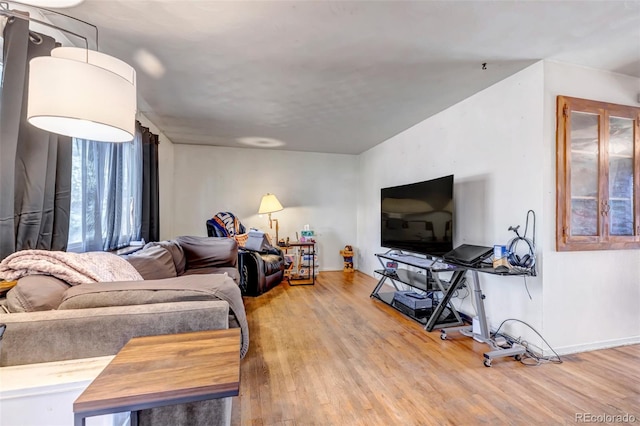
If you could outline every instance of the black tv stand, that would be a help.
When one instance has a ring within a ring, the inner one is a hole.
[[[427,331],[431,331],[435,328],[441,329],[441,339],[446,341],[448,333],[459,332],[466,336],[474,338],[490,346],[491,350],[483,354],[485,367],[490,367],[493,359],[501,357],[513,357],[518,360],[526,351],[525,347],[515,343],[507,347],[500,346],[490,333],[484,307],[484,297],[480,285],[479,272],[502,276],[537,276],[534,268],[524,269],[496,270],[491,265],[479,264],[473,267],[459,264],[444,263],[437,258],[422,258],[407,254],[387,252],[383,254],[375,254],[383,266],[383,270],[376,270],[382,277],[370,296],[378,299],[392,306],[422,324]],[[385,280],[390,280],[395,288],[399,290],[398,283],[426,292],[440,291],[443,295],[439,302],[427,316],[420,317],[409,315],[401,309],[394,302],[394,292],[380,292]],[[465,282],[465,275],[467,271],[471,272],[471,288],[474,296],[480,328],[480,334],[474,333],[471,326],[463,324],[459,314],[452,305],[451,299],[455,293]],[[385,268],[386,261],[392,261],[417,268],[426,272],[422,273],[399,268],[395,274]],[[438,274],[445,271],[452,272],[449,281],[440,280]],[[457,323],[453,323],[454,317]]]
[[[451,302],[451,298],[455,292],[463,283],[466,270],[446,264],[435,258],[424,258],[413,255],[395,251],[375,255],[383,268],[374,272],[382,276],[369,297],[375,298],[393,307],[407,316],[425,326],[426,330],[431,331],[435,328],[442,328],[463,325],[464,323],[459,314]],[[405,285],[428,295],[433,300],[431,309],[415,311],[394,300],[395,291],[389,292],[382,292],[383,285],[389,279],[396,291],[401,290],[401,285]],[[394,262],[405,266],[394,271],[386,267],[386,262]],[[453,272],[449,281],[440,279],[437,274],[441,272]],[[417,271],[407,269],[406,266],[414,267]]]

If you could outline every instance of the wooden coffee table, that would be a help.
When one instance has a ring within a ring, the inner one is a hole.
[[[131,411],[131,426],[137,425],[137,410],[239,395],[240,335],[240,328],[179,334],[132,338],[99,375],[73,403],[74,421],[75,426],[85,425],[86,417],[121,412]]]

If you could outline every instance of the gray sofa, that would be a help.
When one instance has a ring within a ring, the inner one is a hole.
[[[239,327],[242,331],[242,357],[248,349],[248,330],[238,282],[236,242],[232,239],[199,237],[180,237],[175,240],[149,244],[127,258],[145,280],[140,281],[93,283],[70,286],[55,277],[43,275],[31,275],[20,279],[17,286],[9,291],[0,320],[7,325],[0,353],[0,366],[7,366],[92,357],[116,354],[131,337]],[[221,425],[230,423],[231,399],[228,398],[140,411],[139,425]]]

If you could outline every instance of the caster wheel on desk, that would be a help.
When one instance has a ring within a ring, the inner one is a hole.
[[[485,359],[484,362],[484,366],[487,367],[491,367],[491,359]]]
[[[514,359],[517,361],[521,361],[522,359],[522,355],[518,354],[514,356]]]

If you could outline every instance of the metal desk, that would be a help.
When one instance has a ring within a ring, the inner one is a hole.
[[[405,254],[385,253],[376,255],[385,269],[374,271],[382,276],[370,296],[378,299],[394,307],[393,298],[393,293],[380,293],[380,289],[386,280],[390,280],[396,290],[401,290],[396,282],[427,292],[432,291],[442,291],[443,297],[428,317],[421,318],[410,315],[398,308],[401,312],[424,325],[425,330],[430,331],[441,329],[441,339],[445,341],[448,333],[458,332],[489,345],[492,350],[484,354],[484,365],[490,368],[493,358],[513,356],[517,359],[527,351],[522,345],[514,344],[507,348],[499,346],[491,336],[485,313],[484,300],[479,279],[479,273],[484,273],[503,276],[536,276],[535,270],[515,269],[503,272],[497,271],[488,265],[475,267],[443,261],[437,258],[422,258]],[[465,284],[467,271],[471,276],[471,284],[480,327],[480,334],[474,334],[472,326],[464,325],[459,314],[451,302],[452,296]],[[405,269],[399,269],[395,272],[388,271],[385,265],[386,260],[393,261],[425,270],[431,274],[414,273]],[[442,272],[451,272],[453,276],[447,281],[441,280],[438,274]]]

